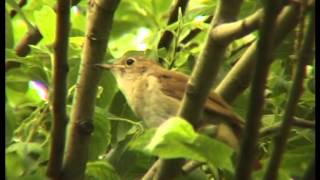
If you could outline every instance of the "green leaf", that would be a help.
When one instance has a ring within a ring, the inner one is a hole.
[[[40,144],[34,143],[30,143],[20,142],[10,145],[6,150],[6,173],[8,177],[8,179],[21,179],[28,178],[32,172],[36,171],[38,168],[39,162],[37,161],[38,157],[40,157],[43,152],[41,147]],[[34,178],[39,179],[37,176]]]
[[[6,102],[5,113],[5,141],[6,145],[9,144],[12,138],[13,132],[17,127],[17,119],[11,106],[7,103]]]
[[[155,134],[150,142],[146,148],[152,152],[156,152],[157,151],[156,147],[160,145],[169,145],[177,143],[191,143],[195,140],[197,135],[193,129],[192,125],[180,118],[171,118],[164,123],[159,127],[158,128]],[[160,156],[164,157],[169,156],[166,158],[171,158],[176,156],[174,152],[170,153],[164,153]],[[173,149],[169,149],[170,152]],[[177,153],[179,154],[180,149]]]
[[[99,156],[105,153],[109,144],[110,144],[111,139],[110,128],[111,130],[110,123],[110,122],[107,117],[108,117],[107,111],[96,106],[95,109],[94,119],[93,123],[94,127],[94,131],[91,137],[89,148],[89,160],[97,160]]]
[[[119,176],[118,175],[115,171],[113,167],[105,161],[95,161],[93,162],[88,162],[86,168],[85,176],[85,180],[120,180]]]
[[[5,9],[5,34],[6,48],[13,48],[14,42],[13,32],[11,19],[7,9],[7,6]]]
[[[129,131],[132,127],[133,123],[127,123],[130,121],[136,122],[139,120],[134,114],[127,103],[125,98],[123,94],[119,91],[113,96],[113,97],[112,101],[109,107],[109,112],[114,115],[121,118],[129,120],[128,122],[120,121],[112,121],[111,123],[112,129],[111,127],[112,139],[112,144],[114,145],[118,142],[124,140],[127,135]]]
[[[112,74],[108,71],[107,71],[105,72],[104,72],[100,81],[100,85],[102,86],[103,90],[100,96],[97,100],[97,105],[101,107],[102,108],[108,109],[112,101],[113,96],[115,95],[118,89],[116,82]]]
[[[88,152],[89,158],[88,156],[89,161],[93,161],[98,159],[98,157],[106,152],[107,148],[110,143],[111,139],[110,129],[111,129],[110,125],[110,121],[108,119],[109,116],[111,116],[107,111],[98,107],[95,107],[95,110],[93,120],[94,131],[91,135],[91,138],[89,147],[89,154]],[[67,113],[70,117],[71,110],[71,106],[69,104],[67,107]]]
[[[142,175],[149,169],[156,159],[154,156],[151,156],[140,151],[136,151],[131,149],[126,149],[125,151],[121,153],[121,157],[114,163],[114,167],[121,177],[122,180],[126,180],[141,179]]]
[[[17,4],[15,0],[6,0],[6,2],[18,12],[24,22],[26,23],[29,30],[32,28],[33,28],[33,27],[23,12],[20,8],[18,4]]]
[[[132,148],[132,149],[144,152],[148,153],[147,152],[149,151],[146,151],[145,147],[147,146],[152,138],[155,134],[156,130],[155,128],[151,128],[146,131],[141,135],[137,137],[130,142],[130,148]]]
[[[162,158],[184,158],[201,161],[203,162],[207,162],[215,167],[224,168],[233,171],[231,160],[231,156],[233,152],[231,148],[224,144],[218,141],[196,133],[193,129],[192,125],[186,121],[178,117],[175,117],[168,120],[161,125],[157,130],[155,134],[148,145],[146,146],[146,150],[152,154],[160,156]]]
[[[38,27],[43,37],[43,40],[45,44],[51,44],[53,43],[55,39],[56,23],[56,15],[54,11],[51,7],[47,6],[43,6],[41,10],[37,11],[34,12],[34,15],[37,27]]]

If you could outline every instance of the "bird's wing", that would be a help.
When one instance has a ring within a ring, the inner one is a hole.
[[[161,89],[163,93],[167,95],[176,99],[181,100],[183,96],[185,89],[186,83],[187,85],[188,77],[185,75],[180,73],[174,72],[167,70],[163,70],[165,71],[157,71],[152,73],[151,75],[154,75],[158,77],[161,85]]]
[[[158,77],[161,84],[162,92],[171,97],[181,100],[183,96],[188,79],[188,76],[185,75],[181,73],[174,72],[167,70],[165,71],[159,71],[152,73],[152,75],[156,75]],[[239,116],[234,113],[231,109],[231,107],[223,100],[224,99],[215,93],[213,92],[211,93],[210,93],[209,97],[205,104],[204,110],[206,113],[219,115],[227,118],[228,122],[226,122],[237,129],[242,129],[243,123],[243,122]]]

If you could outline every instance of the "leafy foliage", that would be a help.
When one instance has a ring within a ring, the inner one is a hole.
[[[159,156],[163,158],[185,158],[204,162],[208,161],[207,162],[214,167],[223,168],[230,170],[232,170],[230,159],[232,153],[232,149],[226,145],[218,141],[209,138],[203,135],[197,134],[193,129],[192,125],[186,121],[180,118],[175,117],[168,120],[159,127],[147,146],[146,145],[146,149],[152,153]],[[176,147],[173,149],[169,147]],[[219,154],[219,156],[215,155]]]
[[[15,0],[6,0],[6,64],[20,64],[6,69],[6,80],[5,84],[6,98],[5,106],[6,158],[6,172],[8,180],[21,179],[44,179],[49,152],[50,133],[52,117],[50,110],[52,81],[53,44],[55,39],[56,15],[53,9],[55,1],[51,0],[30,0],[23,8],[17,9]],[[158,156],[165,158],[182,158],[204,162],[212,170],[218,168],[224,172],[226,177],[232,177],[234,171],[233,156],[233,150],[227,146],[195,131],[189,123],[182,119],[176,118],[171,119],[156,129],[144,129],[138,117],[136,117],[126,102],[125,98],[119,90],[111,73],[105,72],[100,82],[99,91],[97,95],[94,118],[94,131],[92,135],[86,172],[86,179],[125,179],[129,180],[141,178]],[[105,61],[121,56],[128,51],[147,51],[154,56],[161,57],[165,62],[164,67],[190,74],[204,42],[209,25],[204,20],[212,15],[218,1],[191,0],[185,15],[180,14],[177,22],[170,25],[166,24],[169,13],[170,1],[145,0],[122,0],[116,12]],[[271,127],[280,122],[291,85],[294,60],[290,58],[293,54],[293,46],[296,36],[291,34],[275,53],[275,61],[272,65],[268,80],[266,95],[266,104],[263,117],[263,127]],[[314,130],[293,127],[288,141],[288,145],[280,170],[280,179],[287,179],[302,176],[315,151]],[[71,20],[71,28],[68,51],[68,116],[70,110],[79,72],[83,44],[86,32],[86,21],[87,1],[82,1],[76,6],[72,7]],[[315,66],[313,62],[307,68],[307,74],[304,86],[304,92],[299,102],[295,116],[313,121],[315,117],[315,105],[314,101],[315,87]],[[221,81],[247,48],[246,44],[257,38],[257,33],[253,33],[232,43],[229,47],[225,61],[218,76],[217,83]],[[27,32],[30,26],[38,26],[43,38],[38,45],[30,45],[32,51],[25,57],[20,57],[15,54],[14,48]],[[259,144],[261,151],[260,156],[265,166],[271,154],[273,135],[260,139]],[[245,117],[247,112],[247,104],[250,92],[246,91],[234,103],[233,108],[240,116]],[[162,34],[166,29],[174,34],[174,44],[168,49],[156,49],[157,45]],[[246,17],[261,7],[259,2],[252,0],[246,0],[241,9],[240,18]],[[203,171],[198,169],[184,179],[205,179],[206,175]],[[199,34],[183,45],[182,40],[195,28],[200,29]],[[254,179],[262,179],[263,169],[254,174]],[[18,15],[10,17],[11,10],[18,10]],[[112,151],[118,154],[116,158],[110,157]]]

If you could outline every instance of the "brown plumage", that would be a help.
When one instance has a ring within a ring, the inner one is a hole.
[[[211,92],[204,106],[204,112],[210,115],[214,116],[216,115],[226,119],[224,119],[229,126],[231,126],[238,138],[239,137],[243,128],[244,123],[238,115],[234,113],[228,103],[224,101],[224,99],[214,92]],[[149,74],[151,75],[158,76],[160,82],[162,91],[167,95],[175,98],[181,101],[188,81],[188,76],[181,73],[168,70],[161,71],[156,71]]]
[[[128,103],[135,113],[143,119],[149,127],[157,126],[167,119],[171,116],[175,116],[179,107],[180,102],[182,99],[188,80],[188,76],[181,73],[164,69],[154,61],[142,56],[124,56],[118,60],[112,65],[100,65],[100,67],[111,69],[111,72],[115,75],[119,88],[124,94],[128,102]],[[238,146],[238,141],[243,125],[241,118],[233,112],[231,108],[220,96],[213,92],[212,92],[205,103],[204,110],[204,121],[211,123],[220,125],[223,124],[219,130],[218,128],[218,137],[232,146]]]

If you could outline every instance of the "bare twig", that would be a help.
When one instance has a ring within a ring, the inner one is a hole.
[[[237,62],[218,86],[215,91],[223,97],[227,102],[231,103],[241,94],[248,88],[253,75],[254,69],[255,64],[257,60],[257,42],[254,42],[245,52],[240,58]],[[274,37],[273,50],[277,48],[278,46],[289,33],[289,32],[293,30],[296,25],[298,21],[299,3],[293,3],[288,6],[284,8],[278,17],[277,22],[274,28],[276,33],[275,32]]]
[[[173,5],[172,6],[169,17],[167,25],[169,25],[175,22],[178,18],[178,13],[180,7],[181,11],[181,12],[183,15],[188,4],[189,0],[175,0]],[[169,31],[165,31],[161,37],[159,42],[158,47],[159,49],[165,47],[163,48],[169,49],[171,42],[173,38],[173,34]]]
[[[67,81],[68,65],[67,61],[69,32],[70,30],[70,1],[58,0],[56,14],[57,12],[57,21],[56,38],[54,48],[55,52],[54,53],[53,84],[52,109],[53,121],[53,125],[51,133],[52,140],[51,145],[49,161],[47,172],[47,177],[54,179],[60,179],[63,158],[65,143],[65,139],[67,119],[66,107],[67,85]]]
[[[5,64],[5,70],[6,72],[10,70],[11,69],[12,69],[20,67],[21,63],[20,62],[12,61],[6,61]]]
[[[293,123],[292,125],[296,127],[303,128],[315,129],[315,122],[308,120],[306,120],[299,118],[296,117],[292,119]],[[262,138],[270,135],[271,134],[275,134],[279,132],[281,123],[278,123],[270,127],[264,128],[260,130],[260,138]]]
[[[141,180],[152,180],[158,169],[160,165],[160,161],[159,160],[157,161],[151,166],[147,172],[142,178]]]
[[[313,55],[312,51],[314,46],[315,27],[314,26],[314,9],[311,13],[310,21],[306,33],[305,38],[302,44],[302,46],[297,56],[299,61],[297,64],[292,86],[289,96],[284,115],[279,134],[275,138],[274,144],[275,146],[264,177],[265,180],[273,179],[277,179],[278,171],[283,154],[285,150],[286,144],[287,139],[289,135],[290,129],[293,123],[293,117],[298,102],[303,90],[303,82],[305,75],[305,69],[307,65],[311,59]]]
[[[30,51],[31,50],[29,46],[30,45],[34,45],[36,44],[43,38],[38,28],[36,27],[31,29],[30,29],[20,41],[17,45],[15,49],[17,55],[23,57],[27,55]]]
[[[184,174],[187,174],[191,172],[197,168],[203,165],[204,163],[205,165],[205,163],[197,161],[190,161],[186,163],[185,163],[183,167],[182,168]]]
[[[108,39],[112,26],[114,13],[119,3],[119,0],[101,0],[99,1],[91,1],[89,9],[86,37],[83,49],[83,58],[81,62],[81,70],[76,88],[75,95],[71,112],[70,125],[70,133],[68,139],[65,160],[63,165],[62,180],[83,180],[88,154],[91,133],[93,132],[93,118],[95,103],[97,89],[101,73],[99,69],[94,68],[94,64],[101,63],[106,52]]]
[[[228,23],[223,24],[217,27],[211,32],[212,34],[212,38],[213,38],[217,41],[221,42],[225,42],[229,43],[234,40],[242,37],[250,33],[254,30],[258,28],[263,12],[262,10],[257,10],[255,13],[245,19],[234,22]]]
[[[192,30],[191,30],[188,35],[187,35],[181,40],[181,44],[186,44],[197,35],[201,32],[201,29],[200,28],[196,28]],[[210,23],[213,17],[214,16],[210,16],[203,22],[208,23]]]
[[[281,7],[278,0],[272,1],[265,1],[265,6],[264,10],[265,14],[263,20],[260,30],[259,39],[257,46],[258,46],[256,70],[255,69],[254,77],[252,83],[251,93],[248,110],[246,124],[243,132],[243,137],[240,149],[239,161],[236,168],[235,179],[237,180],[250,179],[250,175],[253,169],[253,166],[256,159],[255,155],[259,132],[260,124],[261,117],[264,104],[264,96],[265,86],[270,65],[272,61],[272,50],[271,52],[272,45],[274,25],[279,11]]]

